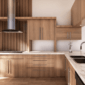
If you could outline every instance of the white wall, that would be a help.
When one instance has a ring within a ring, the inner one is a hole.
[[[32,6],[33,9],[32,14],[33,17],[56,17],[57,19],[57,23],[55,24],[60,25],[71,25],[71,8],[75,0],[33,0],[32,4],[33,8]],[[33,51],[40,51],[38,50],[43,51],[47,51],[45,50],[49,51],[53,51],[54,47],[54,42],[52,41],[44,41],[36,40],[38,41],[33,41],[32,45],[33,43]],[[83,27],[82,30],[82,40],[78,41],[72,41],[72,50],[76,51],[79,50],[80,50],[80,43],[83,41],[85,41],[85,36],[84,38],[85,34],[85,27]],[[69,41],[58,41],[57,44],[57,51],[68,51],[69,49]],[[83,45],[83,51],[85,51],[85,45]]]

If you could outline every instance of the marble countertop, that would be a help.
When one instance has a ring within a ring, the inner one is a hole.
[[[74,56],[79,55],[85,56],[85,53],[81,52],[76,52],[72,53],[65,53],[65,55],[68,60],[75,70],[85,85],[85,63],[83,64],[84,63],[81,64],[74,61],[73,58],[69,57],[72,55],[76,55]]]
[[[27,52],[27,51],[20,53],[5,53],[1,51],[0,50],[0,55],[39,55],[40,54],[41,55],[46,54],[44,55],[53,54],[51,55],[61,54],[61,55],[66,53],[64,52],[47,52],[49,51],[46,52],[42,51],[44,52],[40,51],[35,51]]]
[[[0,53],[0,55],[39,55],[37,54],[41,55],[45,54],[46,55],[65,55],[68,60],[75,70],[80,77],[84,84],[85,84],[85,64],[81,64],[77,63],[69,56],[74,55],[80,56],[79,55],[85,56],[85,53],[84,52],[80,52],[80,51],[70,53],[68,52],[47,52],[35,51],[29,52],[29,53],[25,51],[26,52],[20,53]]]

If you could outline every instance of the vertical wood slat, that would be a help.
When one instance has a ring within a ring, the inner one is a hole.
[[[0,48],[0,52],[2,49],[2,33],[0,33]],[[2,31],[2,22],[0,22],[0,32]]]
[[[1,0],[0,1],[0,18],[1,16]]]
[[[23,31],[23,34],[18,34],[8,33],[10,34],[6,33],[2,33],[2,36],[0,36],[2,39],[1,43],[2,41],[3,43],[2,42],[0,48],[4,50],[5,51],[10,50],[14,51],[14,50],[18,51],[22,50],[20,51],[26,51],[27,47],[27,38],[26,40],[27,35],[26,26],[27,22],[23,21],[23,22],[18,21],[16,28],[18,31],[19,29]],[[28,12],[32,12],[32,9],[29,10],[29,8],[33,8],[31,7],[32,5],[32,3],[29,3],[33,0],[16,0],[16,9],[15,7],[16,12],[15,12],[17,17],[18,15],[19,17],[22,16],[28,16],[26,17],[31,16],[33,16],[31,15],[33,14]],[[6,16],[7,16],[7,1],[9,0],[0,0],[0,16],[3,16],[1,17]],[[7,29],[7,22],[3,22],[5,21],[1,22],[0,23],[0,30],[1,32],[3,28],[3,30],[6,29]],[[21,44],[20,42],[21,40]]]

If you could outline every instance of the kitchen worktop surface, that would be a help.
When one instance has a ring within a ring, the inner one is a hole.
[[[83,64],[76,63],[70,56],[72,55],[76,55],[79,56],[80,55],[85,56],[85,53],[84,52],[80,52],[80,51],[70,53],[68,52],[47,52],[35,51],[29,52],[29,53],[25,51],[26,52],[20,53],[1,53],[0,51],[0,55],[65,55],[68,60],[78,74],[85,85],[85,63]]]

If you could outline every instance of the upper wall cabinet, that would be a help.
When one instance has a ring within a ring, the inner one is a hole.
[[[72,10],[72,25],[75,26],[81,26],[85,25],[85,0],[75,0],[74,4],[73,4],[72,8],[71,12]]]
[[[29,28],[29,39],[32,40],[54,40],[54,30],[56,26],[55,25],[55,21],[57,20],[51,19],[38,19],[34,20],[28,20],[29,24],[28,26]]]
[[[81,40],[81,28],[76,28],[70,27],[64,28],[66,27],[63,28],[59,27],[61,28],[57,27],[56,30],[56,39],[59,40]]]

